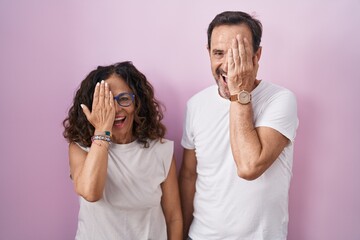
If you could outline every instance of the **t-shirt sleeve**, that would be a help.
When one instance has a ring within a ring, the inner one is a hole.
[[[298,126],[297,107],[296,96],[290,91],[282,91],[273,96],[264,110],[260,115],[258,119],[255,124],[256,127],[264,126],[273,128],[282,134],[286,137],[293,142],[295,138],[296,134],[296,130]]]
[[[182,146],[187,149],[195,149],[194,139],[193,126],[193,116],[189,102],[188,101],[186,108],[185,116],[183,126],[183,131],[181,143]]]
[[[169,172],[173,157],[174,153],[174,143],[175,142],[164,139],[163,138],[163,143],[159,142],[158,141],[159,147],[157,153],[160,154],[160,159],[162,160],[163,166],[164,178],[165,180]]]
[[[77,145],[83,150],[87,152],[91,151],[90,150],[90,147],[86,147],[77,142],[74,143]]]

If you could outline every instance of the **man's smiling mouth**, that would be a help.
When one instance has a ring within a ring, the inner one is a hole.
[[[226,85],[227,83],[227,81],[228,79],[226,74],[222,73],[221,75],[220,73],[220,76],[224,82]]]
[[[227,84],[228,79],[227,75],[222,69],[218,68],[216,71],[216,73],[219,77],[219,81],[221,79],[226,86]]]

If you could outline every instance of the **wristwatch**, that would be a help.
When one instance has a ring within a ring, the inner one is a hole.
[[[244,90],[243,90],[238,93],[234,95],[231,95],[230,97],[230,101],[237,101],[241,104],[245,105],[249,103],[250,103],[251,99],[251,93],[248,92]]]

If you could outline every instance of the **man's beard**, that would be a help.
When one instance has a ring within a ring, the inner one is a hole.
[[[218,86],[218,92],[220,96],[226,99],[230,98],[230,94],[227,85],[227,76],[226,72],[225,72],[220,68],[219,68],[215,70],[216,76],[214,76],[216,82]]]

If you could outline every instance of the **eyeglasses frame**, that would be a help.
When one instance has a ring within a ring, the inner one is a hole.
[[[129,106],[134,102],[135,98],[135,94],[127,92],[123,92],[114,97],[114,101],[115,99],[117,103],[122,107],[127,107]],[[121,105],[119,102],[120,97],[124,96],[125,95],[129,95],[131,98],[131,103],[128,105]]]

